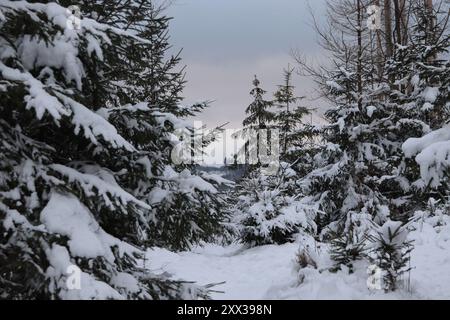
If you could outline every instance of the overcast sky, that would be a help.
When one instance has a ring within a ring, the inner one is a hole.
[[[316,44],[316,38],[310,24],[310,17],[307,0],[176,0],[167,13],[174,17],[171,24],[172,43],[175,49],[183,47],[183,60],[187,67],[187,77],[188,83],[185,93],[188,101],[205,100],[214,100],[213,106],[201,117],[211,125],[219,124],[225,120],[230,121],[233,126],[241,124],[246,106],[252,101],[249,92],[254,73],[259,76],[263,86],[272,95],[276,85],[282,81],[282,70],[289,64],[296,65],[290,54],[292,49],[299,49],[304,53],[313,57],[318,55],[319,49]],[[299,95],[311,88],[310,80],[296,76],[295,81]],[[324,0],[314,0],[309,2],[317,14],[323,12]]]
[[[210,108],[197,118],[211,127],[229,122],[228,128],[239,128],[245,115],[245,109],[252,100],[249,94],[251,83],[255,74],[260,78],[262,87],[268,91],[267,99],[271,99],[276,87],[283,79],[283,69],[289,64],[296,66],[291,54],[292,49],[298,49],[303,53],[313,58],[320,58],[320,49],[316,43],[316,38],[311,26],[311,20],[307,0],[175,0],[174,4],[169,8],[167,14],[174,17],[171,23],[171,42],[175,49],[183,48],[183,61],[187,66],[187,86],[184,94],[187,103],[208,100],[214,100]],[[294,81],[299,96],[304,95],[312,96],[313,85],[311,80],[296,75]],[[319,17],[324,10],[324,0],[312,0],[310,5]],[[304,104],[317,104],[305,100]]]

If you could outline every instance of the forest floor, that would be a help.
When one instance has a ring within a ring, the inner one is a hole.
[[[378,291],[369,290],[366,282],[368,277],[367,272],[368,263],[362,261],[355,263],[355,272],[351,275],[345,270],[333,274],[326,270],[331,264],[326,246],[322,244],[322,248],[316,249],[316,257],[319,269],[303,269],[304,281],[300,284],[295,259],[299,244],[271,245],[247,249],[243,245],[236,244],[224,247],[210,244],[198,247],[188,252],[175,253],[159,248],[148,249],[147,256],[151,270],[156,273],[170,273],[173,277],[196,282],[201,285],[225,282],[213,288],[219,292],[212,293],[212,298],[225,300],[240,299],[252,300],[265,299],[450,299],[450,225],[438,230],[426,224],[421,231],[413,231],[409,237],[414,240],[415,247],[411,255],[411,271],[405,278],[405,283],[409,283],[409,289],[404,288],[389,294]]]

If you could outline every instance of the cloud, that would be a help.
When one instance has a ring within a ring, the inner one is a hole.
[[[220,61],[214,64],[207,62],[202,63],[186,61],[187,67],[187,78],[188,82],[184,94],[187,98],[186,102],[190,103],[200,101],[213,100],[212,106],[195,119],[205,122],[209,127],[222,124],[230,121],[229,127],[235,128],[240,127],[245,115],[245,110],[252,100],[250,92],[254,75],[257,75],[261,82],[261,86],[267,91],[266,99],[273,99],[273,93],[277,90],[277,85],[283,82],[283,69],[289,65],[296,67],[295,63],[289,54],[280,54],[252,60]],[[312,97],[315,86],[312,79],[294,74],[293,82],[296,87],[296,95]],[[322,108],[325,104],[320,101],[311,101],[306,99],[301,103],[305,106]]]
[[[200,120],[210,128],[230,122],[227,128],[240,128],[245,115],[245,110],[252,100],[250,92],[254,75],[257,74],[263,88],[268,91],[266,98],[271,100],[277,85],[283,82],[283,70],[289,64],[296,66],[290,54],[292,49],[298,49],[307,56],[317,58],[321,52],[311,28],[307,0],[177,0],[167,13],[174,18],[170,29],[174,51],[183,48],[183,63],[187,65],[187,84],[184,94],[186,103],[210,100],[214,101],[209,108],[192,120]],[[313,93],[315,86],[311,79],[295,75],[293,79],[297,95],[312,97],[317,96]],[[324,12],[325,0],[320,0],[308,1],[316,13]],[[304,100],[302,105],[323,110],[324,105],[323,101]],[[313,122],[322,122],[319,115],[313,115]]]
[[[262,88],[267,90],[266,99],[273,99],[273,94],[277,88],[277,84],[283,83],[283,71],[288,65],[295,66],[292,57],[288,54],[281,54],[252,60],[221,61],[216,64],[185,61],[187,65],[187,86],[184,92],[187,103],[209,100],[214,100],[211,106],[192,120],[199,121],[206,124],[209,129],[229,122],[226,128],[234,130],[242,128],[242,122],[245,117],[245,110],[252,100],[249,93],[252,87],[252,81],[255,74],[260,78]],[[220,139],[205,150],[210,155],[205,157],[205,162],[209,164],[222,164],[225,156],[229,157],[236,152],[235,142],[228,133],[225,140]],[[315,86],[311,79],[294,75],[293,79],[297,96],[312,96]],[[300,103],[305,106],[318,108],[323,111],[324,103],[320,101],[312,101],[305,99]],[[317,123],[323,122],[319,113],[312,116],[312,122]]]
[[[233,59],[247,57],[253,58],[260,54],[264,55],[281,53],[294,47],[302,46],[307,53],[313,53],[316,49],[316,40],[310,27],[311,18],[306,0],[177,0],[167,13],[175,17],[171,24],[171,33],[174,44],[185,48],[185,57],[189,59],[214,60]],[[318,12],[324,12],[324,0],[309,1],[312,8]]]

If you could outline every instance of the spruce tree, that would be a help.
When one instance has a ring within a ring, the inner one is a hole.
[[[389,115],[389,109],[385,104],[372,98],[373,93],[370,87],[363,87],[364,92],[361,98],[357,92],[358,80],[355,72],[346,70],[342,65],[341,70],[336,70],[325,84],[328,95],[334,95],[336,106],[326,111],[325,116],[329,123],[322,127],[323,146],[321,151],[315,156],[316,169],[304,177],[300,183],[305,193],[314,197],[320,204],[323,214],[319,216],[318,222],[321,230],[326,231],[337,231],[350,225],[349,220],[358,217],[371,220],[384,221],[390,215],[388,199],[381,193],[381,177],[391,170],[387,161],[390,148],[396,144],[398,149],[401,144],[395,142],[396,137],[389,132],[392,124]]]
[[[141,47],[147,41],[123,29],[122,21],[115,26],[97,21],[99,17],[82,5],[81,10],[84,15],[79,29],[68,28],[68,11],[57,3],[4,1],[0,5],[2,15],[0,43],[0,134],[2,143],[0,147],[0,285],[3,289],[2,298],[15,299],[159,299],[205,297],[205,292],[187,284],[155,276],[139,266],[144,254],[142,247],[148,240],[152,206],[129,192],[130,187],[124,183],[124,176],[132,180],[143,174],[145,168],[127,160],[142,158],[142,151],[125,138],[106,116],[104,109],[122,108],[115,89],[128,80],[127,63],[121,56],[129,47]],[[81,290],[72,290],[66,283],[74,266],[81,270]],[[119,111],[126,114],[129,110],[144,109],[143,105],[129,105]],[[124,123],[129,130],[134,121]],[[89,6],[97,4],[90,1]]]
[[[310,199],[292,196],[292,192],[295,188],[296,172],[286,163],[282,163],[280,168],[276,175],[270,176],[261,173],[261,169],[255,169],[238,183],[233,194],[235,201],[232,210],[239,232],[239,237],[241,241],[250,246],[256,246],[270,244],[282,244],[295,241],[298,235],[303,233],[310,234],[315,234],[317,230],[315,220],[318,207],[309,204]]]
[[[332,242],[331,255],[335,262],[335,269],[339,269],[342,264],[352,268],[352,261],[362,257],[367,235],[372,231],[372,223],[383,224],[391,219],[399,219],[407,211],[400,207],[404,204],[403,178],[399,176],[399,162],[401,158],[401,146],[405,138],[405,130],[414,130],[420,134],[426,128],[420,120],[403,118],[397,111],[396,105],[389,99],[391,92],[390,78],[382,74],[386,68],[374,69],[373,58],[376,54],[372,46],[372,34],[365,26],[363,14],[367,1],[358,1],[349,7],[342,1],[335,1],[330,7],[335,14],[329,17],[330,31],[321,33],[322,43],[329,53],[335,68],[331,69],[322,68],[318,70],[306,69],[315,77],[321,88],[322,93],[333,106],[325,112],[326,123],[321,128],[321,150],[314,156],[315,168],[298,182],[304,194],[312,197],[313,203],[319,206],[320,210],[316,220],[321,238]]]
[[[316,233],[316,226],[314,222],[316,214],[315,207],[306,205],[304,200],[296,199],[298,195],[295,191],[295,182],[298,175],[289,163],[282,161],[278,154],[272,154],[278,167],[275,172],[267,171],[265,166],[269,164],[263,161],[260,148],[266,148],[266,153],[270,148],[272,152],[279,150],[279,140],[277,136],[277,115],[269,109],[275,105],[272,101],[264,100],[264,95],[266,91],[261,88],[259,80],[255,77],[251,94],[255,98],[246,110],[247,116],[243,123],[244,127],[243,131],[244,135],[253,131],[253,145],[249,141],[244,147],[247,156],[257,154],[257,161],[251,163],[244,178],[237,184],[232,195],[234,199],[230,209],[238,226],[240,240],[251,246],[270,244],[281,244],[294,241],[299,233],[306,232]],[[290,81],[284,96],[280,92],[279,99],[288,98],[287,104],[292,102]],[[290,137],[293,141],[295,128],[289,126]],[[263,137],[261,130],[272,131]],[[284,118],[290,126],[293,122],[287,119],[287,113]]]
[[[355,261],[363,259],[366,248],[366,235],[361,236],[355,229],[354,225],[349,226],[346,232],[342,233],[336,233],[332,235],[332,239],[330,243],[330,258],[334,261],[334,265],[331,269],[331,271],[336,271],[341,270],[342,266],[347,266],[349,273],[354,273],[354,266],[353,264]]]
[[[194,116],[208,106],[204,103],[188,106],[182,106],[184,83],[184,67],[178,67],[181,60],[179,54],[173,56],[169,55],[170,39],[168,35],[170,18],[164,14],[164,8],[155,5],[153,1],[139,1],[137,14],[134,8],[129,9],[130,13],[122,16],[128,29],[133,31],[138,37],[145,40],[137,46],[133,44],[124,50],[127,68],[114,82],[121,85],[116,92],[121,104],[127,107],[109,108],[102,108],[101,113],[118,128],[119,133],[134,145],[139,151],[141,155],[123,159],[120,166],[136,173],[132,175],[121,175],[121,180],[129,192],[139,199],[152,205],[151,216],[149,221],[150,235],[146,245],[163,247],[174,250],[182,250],[204,241],[214,241],[216,235],[223,235],[223,222],[227,218],[222,210],[223,198],[218,191],[221,180],[215,176],[196,170],[195,159],[189,158],[184,161],[175,161],[174,149],[183,149],[186,154],[199,154],[217,130],[204,134],[198,134],[185,118]],[[198,142],[194,145],[190,141],[194,139]],[[143,100],[147,105],[139,104]]]
[[[273,121],[274,115],[269,109],[273,106],[273,102],[268,100],[264,100],[264,95],[268,92],[260,87],[260,82],[255,74],[255,76],[253,83],[254,88],[250,91],[250,95],[254,98],[253,102],[249,105],[245,111],[247,115],[243,122],[244,127],[248,128],[263,129],[269,128],[269,124]]]
[[[304,139],[307,134],[306,127],[302,121],[304,117],[311,113],[308,109],[299,105],[299,101],[303,99],[303,97],[297,97],[294,92],[295,88],[292,84],[292,76],[294,68],[289,67],[284,70],[284,83],[278,86],[278,90],[274,93],[275,99],[275,104],[280,110],[277,114],[276,118],[280,132],[281,155],[284,157],[288,157],[294,154],[298,156],[299,151],[304,147]]]
[[[320,127],[320,149],[314,157],[315,166],[312,171],[302,178],[299,184],[306,195],[312,196],[320,206],[322,214],[318,214],[317,221],[322,237],[330,238],[333,234],[347,232],[351,221],[359,218],[384,221],[389,214],[388,202],[379,189],[379,177],[389,170],[386,163],[387,149],[395,137],[390,137],[389,130],[390,123],[388,107],[378,97],[383,94],[384,87],[376,83],[375,73],[370,44],[372,39],[363,17],[368,1],[358,0],[350,5],[342,0],[329,3],[328,30],[320,30],[322,47],[329,53],[333,68],[329,69],[323,67],[319,70],[315,70],[304,64],[300,65],[306,72],[314,76],[324,97],[330,102],[331,107],[323,114],[327,123]],[[361,225],[368,226],[367,222],[361,221]],[[357,231],[365,232],[363,227]]]
[[[448,92],[445,53],[448,48],[448,33],[445,29],[445,16],[441,22],[430,14],[428,6],[423,2],[414,2],[412,7],[414,25],[410,28],[408,36],[397,37],[397,42],[382,67],[378,69],[378,77],[374,77],[372,58],[371,35],[362,25],[362,14],[366,1],[357,1],[354,7],[347,7],[343,1],[336,1],[330,7],[335,13],[330,19],[330,31],[321,33],[322,43],[330,53],[336,70],[314,70],[302,64],[316,79],[321,86],[323,95],[334,105],[324,114],[329,123],[322,127],[323,146],[321,152],[315,156],[316,168],[299,182],[305,194],[312,196],[318,202],[323,213],[318,215],[317,222],[324,238],[333,238],[336,245],[332,253],[338,265],[347,259],[341,255],[346,232],[356,232],[360,238],[371,231],[372,220],[381,225],[387,222],[407,221],[418,206],[435,192],[445,194],[445,184],[437,183],[441,189],[430,190],[430,179],[420,179],[418,167],[411,158],[422,151],[421,161],[428,157],[418,145],[423,141],[431,141],[433,134],[426,135],[423,140],[411,139],[409,143],[403,145],[407,138],[424,136],[433,128],[440,128],[448,119]],[[427,168],[435,169],[432,160],[427,162]],[[333,30],[338,30],[343,33],[339,37]],[[353,19],[355,23],[350,25],[345,22]],[[444,129],[433,136],[442,136]],[[402,144],[406,154],[406,160],[402,152]],[[443,159],[439,156],[433,159]]]
[[[405,157],[400,157],[398,163],[399,175],[403,180],[404,194],[412,196],[407,212],[411,212],[426,204],[430,197],[446,197],[447,183],[436,177],[432,179],[425,177],[427,170],[423,164],[420,168],[412,157],[417,155],[423,148],[415,148],[415,141],[427,133],[425,140],[431,142],[430,137],[434,136],[435,141],[441,141],[439,137],[445,131],[445,127],[450,118],[450,106],[449,79],[450,63],[448,59],[448,49],[450,45],[450,36],[448,31],[446,14],[441,14],[436,10],[430,9],[423,3],[416,2],[413,8],[413,23],[410,33],[411,42],[404,46],[397,47],[395,56],[388,62],[387,70],[390,75],[397,80],[397,85],[393,86],[390,99],[396,108],[396,112],[401,118],[399,122],[405,124],[402,133],[404,142],[409,139],[404,145]],[[419,131],[410,125],[413,121],[422,123]],[[445,148],[441,148],[438,153],[444,152]],[[432,168],[435,164],[428,163]]]
[[[240,151],[241,157],[244,152],[246,163],[251,165],[250,168],[262,166],[263,162],[260,155],[267,153],[271,146],[270,143],[270,129],[273,129],[273,123],[275,119],[275,114],[270,110],[273,105],[273,101],[265,100],[264,95],[268,92],[260,87],[260,82],[256,76],[253,82],[254,89],[253,87],[250,93],[254,100],[245,110],[247,117],[244,119],[243,124],[244,128],[241,133],[246,138],[246,143],[243,149]],[[267,135],[263,135],[263,133],[267,133]],[[264,132],[263,130],[268,130]]]
[[[375,233],[371,238],[373,245],[373,250],[369,256],[371,262],[381,270],[381,280],[382,289],[386,292],[394,291],[398,288],[402,275],[410,271],[410,253],[412,250],[412,242],[407,240],[408,231],[407,226],[403,226],[401,222],[389,220],[381,226],[376,226]]]

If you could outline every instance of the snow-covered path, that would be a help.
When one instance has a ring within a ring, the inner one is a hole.
[[[149,250],[147,257],[152,262],[149,267],[157,273],[166,271],[181,278],[196,281],[200,284],[227,282],[213,289],[225,292],[212,294],[212,299],[248,299],[252,300],[263,299],[270,288],[285,282],[294,276],[292,269],[295,253],[298,248],[298,244],[287,244],[280,246],[273,245],[243,250],[241,246],[220,247],[211,245],[197,249],[192,252],[185,252],[176,254],[162,249]]]
[[[168,272],[176,278],[196,282],[201,285],[224,282],[213,289],[225,292],[212,294],[212,299],[243,299],[247,300],[268,299],[450,299],[450,239],[450,224],[438,231],[427,225],[421,232],[417,231],[411,233],[410,237],[414,240],[415,246],[411,258],[411,281],[412,293],[402,290],[388,294],[378,291],[370,291],[367,287],[367,262],[359,262],[355,264],[355,273],[349,274],[345,271],[334,273],[310,269],[306,271],[305,282],[300,286],[297,281],[298,276],[294,270],[294,260],[299,244],[271,245],[249,249],[245,249],[239,245],[224,247],[209,245],[197,248],[190,252],[173,253],[166,250],[157,248],[148,250],[147,257],[150,269],[156,273]],[[319,256],[319,269],[326,269],[330,262],[327,250],[323,250]]]

